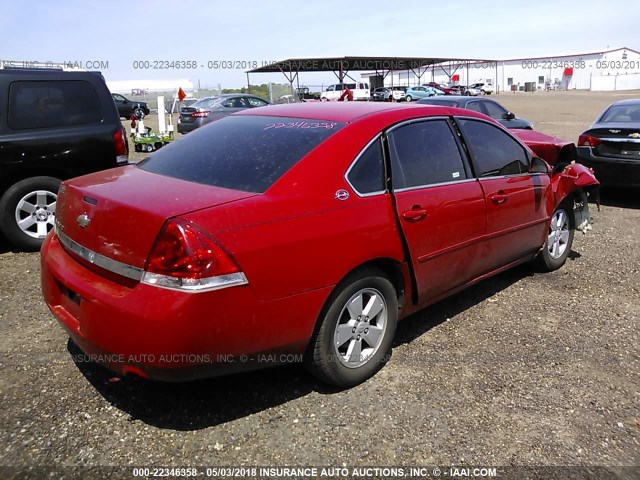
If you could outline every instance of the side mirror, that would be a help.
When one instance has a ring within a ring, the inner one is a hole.
[[[550,168],[548,164],[543,160],[537,157],[533,157],[530,166],[530,173],[547,173],[547,175],[550,171]]]
[[[506,120],[512,120],[515,118],[515,114],[511,112],[507,112],[502,115],[502,118]]]

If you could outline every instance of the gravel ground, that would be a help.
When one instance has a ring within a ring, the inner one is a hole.
[[[354,389],[338,391],[322,386],[296,365],[180,385],[117,379],[96,365],[72,361],[74,350],[40,298],[38,254],[16,253],[0,242],[0,418],[0,465],[18,467],[0,470],[1,478],[23,478],[26,466],[233,465],[521,465],[640,466],[640,328],[640,203],[637,193],[604,192],[601,212],[593,206],[594,230],[585,236],[577,234],[570,259],[562,270],[548,274],[535,274],[524,265],[479,284],[400,323],[390,363],[372,379]],[[571,138],[584,129],[615,94],[556,93],[501,95],[496,98],[523,117],[533,120],[541,131]],[[571,102],[590,105],[568,121],[560,114]],[[620,475],[625,478],[640,478],[637,468]]]

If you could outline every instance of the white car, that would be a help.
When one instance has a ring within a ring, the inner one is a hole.
[[[353,95],[353,100],[369,100],[370,97],[369,84],[365,82],[359,82],[355,83],[345,83],[344,85],[350,89]],[[334,84],[327,87],[326,90],[321,93],[320,99],[323,101],[334,101],[339,99],[343,93],[343,84]]]
[[[492,85],[487,83],[476,83],[470,86],[470,87],[480,91],[482,94],[489,95],[493,93],[495,91]]]
[[[461,88],[463,95],[470,96],[477,96],[481,94],[482,93],[480,89],[476,87],[472,86],[469,86]]]

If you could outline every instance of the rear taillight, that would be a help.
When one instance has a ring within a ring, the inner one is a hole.
[[[594,137],[590,135],[584,134],[583,134],[579,136],[578,146],[586,146],[595,147],[601,143],[602,141],[600,138]]]
[[[198,112],[193,112],[191,115],[191,117],[196,118],[206,118],[212,112],[208,111],[196,111]]]
[[[128,147],[125,130],[122,128],[115,132],[113,136],[114,140],[115,150],[116,156],[116,160],[118,164],[124,164],[128,163]]]
[[[245,276],[233,259],[225,250],[206,233],[191,222],[181,219],[173,219],[166,223],[155,242],[147,261],[142,282],[156,286],[192,292],[212,290],[234,285],[239,285],[248,283]]]

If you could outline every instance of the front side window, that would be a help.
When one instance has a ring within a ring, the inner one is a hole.
[[[266,106],[269,104],[267,102],[261,99],[256,98],[252,97],[247,97],[247,100],[250,106],[256,108],[254,107],[259,107]]]
[[[488,101],[483,101],[483,104],[486,111],[485,113],[489,116],[496,119],[502,119],[503,115],[507,113],[507,111],[495,102],[486,100]]]
[[[242,115],[226,117],[194,131],[179,141],[169,144],[138,164],[140,168],[155,173],[191,182],[237,190],[262,193],[296,163],[317,146],[338,131],[345,124],[337,122],[296,118]]]
[[[18,81],[11,83],[9,95],[8,123],[10,128],[17,130],[71,126],[100,123],[103,119],[102,107],[97,94],[92,84],[86,81],[74,80],[66,81]]]
[[[452,132],[446,120],[429,120],[401,126],[391,131],[389,135],[392,164],[392,176],[393,186],[395,190],[420,186],[424,186],[462,180],[467,178],[459,149]]]
[[[380,138],[378,138],[365,149],[351,168],[347,176],[348,180],[356,191],[361,194],[367,194],[377,192],[381,192],[385,190],[384,169],[384,164],[382,146]]]
[[[457,119],[458,123],[467,143],[478,178],[494,176],[513,175],[528,173],[528,157],[524,148],[513,138],[496,126],[481,121],[468,119]]]
[[[236,98],[231,98],[226,101],[222,103],[222,106],[229,108],[249,108],[249,104],[247,100],[243,97],[234,97]]]

